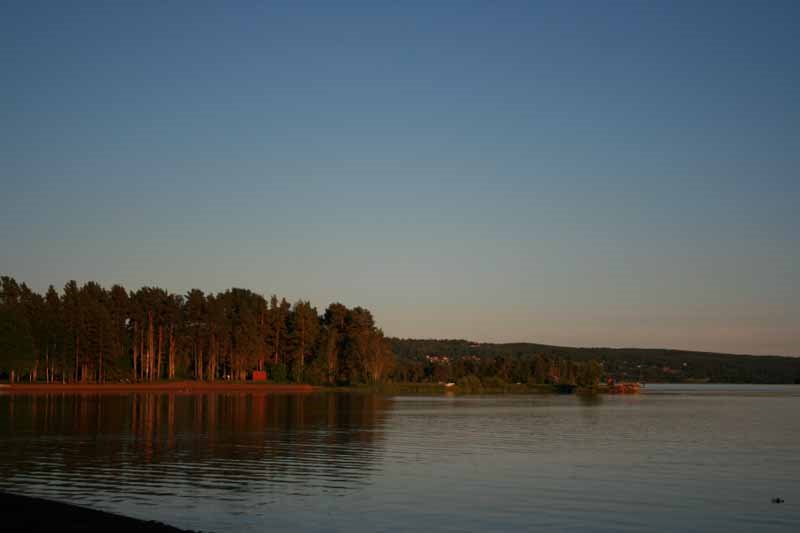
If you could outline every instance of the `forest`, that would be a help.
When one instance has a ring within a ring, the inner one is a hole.
[[[461,339],[440,340],[388,338],[392,351],[397,355],[399,368],[421,368],[426,366],[431,354],[436,354],[435,361],[446,357],[451,371],[459,373],[464,366],[490,362],[517,380],[524,378],[526,369],[540,361],[538,366],[545,367],[565,360],[575,364],[596,361],[602,363],[603,373],[620,381],[669,382],[762,383],[800,383],[800,357],[764,356],[744,355],[678,350],[638,348],[580,348],[528,343],[479,343]]]
[[[55,383],[155,382],[160,380],[245,381],[255,369],[267,371],[270,381],[333,385],[455,382],[466,390],[497,389],[506,384],[571,384],[591,388],[607,375],[621,381],[671,382],[800,383],[800,358],[649,349],[574,348],[527,343],[492,344],[458,340],[428,340],[389,338],[378,328],[370,310],[332,302],[321,314],[309,301],[299,300],[291,304],[284,298],[263,296],[246,289],[234,288],[213,295],[194,288],[181,296],[157,287],[144,287],[132,292],[117,284],[108,289],[93,281],[81,285],[71,280],[59,292],[51,285],[43,295],[5,275],[0,278],[0,380]]]
[[[395,360],[383,332],[377,327],[370,311],[361,307],[348,308],[339,303],[331,303],[321,315],[308,301],[300,300],[292,304],[274,295],[269,299],[245,289],[234,288],[212,295],[195,289],[181,296],[156,287],[144,287],[132,292],[117,284],[107,289],[93,281],[80,285],[70,280],[60,293],[51,285],[43,296],[9,276],[0,279],[0,378],[17,381],[60,383],[150,382],[159,380],[192,379],[204,381],[245,380],[255,370],[266,370],[273,381],[325,384],[381,383],[387,378]]]
[[[501,390],[508,384],[567,384],[593,388],[603,377],[603,367],[597,362],[541,355],[522,358],[490,353],[453,361],[436,356],[435,350],[422,357],[396,357],[396,350],[404,351],[385,337],[368,309],[332,303],[321,313],[307,301],[300,300],[292,304],[274,295],[269,299],[247,289],[234,288],[211,295],[194,288],[182,296],[156,287],[144,287],[132,292],[117,284],[108,289],[93,281],[80,285],[70,280],[59,293],[52,285],[42,296],[9,276],[0,277],[0,379],[40,383],[143,383],[163,380],[242,381],[249,379],[255,370],[266,371],[271,381],[332,385],[373,385],[387,382],[425,384],[456,382],[463,391]]]

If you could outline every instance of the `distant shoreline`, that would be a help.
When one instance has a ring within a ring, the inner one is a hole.
[[[246,393],[259,395],[325,392],[344,393],[373,393],[394,395],[399,394],[457,394],[461,395],[486,394],[551,394],[579,392],[586,392],[573,386],[567,389],[551,384],[515,384],[509,383],[502,386],[485,386],[475,387],[452,386],[441,383],[387,383],[379,385],[335,386],[318,386],[306,384],[284,384],[241,382],[209,382],[180,381],[175,382],[80,384],[82,383],[28,383],[0,384],[0,394],[23,394],[58,393],[72,394],[79,393],[94,394],[166,393],[191,394],[212,392],[233,393]],[[604,392],[604,385],[590,390],[594,392]]]
[[[170,533],[186,533],[187,531],[158,522],[141,520],[121,515],[50,500],[4,492],[0,492],[0,516],[2,516],[2,530],[10,532],[48,532],[52,531],[65,532],[110,531],[117,533],[137,532]]]
[[[245,393],[259,395],[331,392],[336,393],[373,393],[393,395],[404,394],[455,394],[460,395],[493,394],[607,394],[614,393],[607,384],[601,383],[595,387],[585,388],[570,386],[566,388],[551,384],[506,384],[502,386],[472,388],[460,386],[451,386],[440,383],[388,383],[380,385],[334,386],[318,386],[306,384],[285,384],[238,382],[209,382],[177,381],[179,382],[75,384],[16,383],[12,385],[0,383],[0,394],[29,394],[50,393],[81,394],[108,393],[113,394],[150,393],[166,393],[189,394],[214,392],[229,393]],[[664,384],[677,385],[739,385],[743,383],[712,382],[652,382],[635,384],[640,386]],[[749,385],[786,385],[780,384],[745,383]]]
[[[20,393],[37,392],[110,392],[126,393],[131,392],[183,392],[187,393],[200,392],[248,392],[271,393],[306,393],[316,391],[320,388],[306,384],[283,384],[261,383],[177,381],[175,382],[128,383],[105,383],[101,384],[61,383],[16,383],[12,385],[0,385],[0,392]]]

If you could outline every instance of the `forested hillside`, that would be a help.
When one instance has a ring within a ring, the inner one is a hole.
[[[621,380],[641,380],[653,382],[672,382],[695,381],[751,383],[800,383],[800,358],[791,357],[740,355],[660,349],[614,348],[575,348],[526,343],[495,344],[491,343],[476,343],[465,340],[425,340],[389,338],[391,348],[398,358],[398,366],[429,366],[431,357],[436,361],[442,361],[437,356],[449,358],[448,364],[458,370],[466,361],[473,364],[479,361],[493,361],[495,365],[520,365],[514,361],[534,361],[539,358],[548,361],[567,360],[575,362],[594,360],[602,361],[605,373]]]
[[[249,290],[235,288],[212,295],[195,289],[181,296],[156,287],[145,287],[130,292],[119,284],[107,289],[94,282],[79,285],[70,280],[60,292],[51,286],[43,296],[9,277],[0,278],[0,379],[71,383],[120,381],[147,382],[165,379],[244,380],[255,370],[267,370],[272,380],[317,383],[374,383],[386,380],[394,359],[387,342],[369,310],[360,307],[348,308],[339,303],[330,304],[321,316],[309,302],[300,300],[292,304],[273,295],[270,300]]]

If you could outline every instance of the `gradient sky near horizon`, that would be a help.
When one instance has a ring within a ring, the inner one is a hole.
[[[181,293],[195,286],[211,292],[235,286],[312,301],[321,311],[331,300],[370,308],[387,335],[598,346],[664,347],[800,356],[800,2],[285,2],[4,2],[0,6],[0,270],[40,290],[71,280],[158,286]]]

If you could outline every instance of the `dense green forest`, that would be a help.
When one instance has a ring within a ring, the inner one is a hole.
[[[92,281],[81,286],[71,280],[60,293],[51,286],[43,296],[9,277],[1,277],[0,282],[0,377],[17,380],[69,383],[100,383],[114,381],[148,382],[165,379],[244,380],[255,370],[267,370],[272,380],[317,383],[378,383],[387,379],[395,360],[387,341],[368,310],[360,307],[348,308],[339,303],[330,304],[321,315],[305,300],[292,304],[275,296],[269,300],[248,290],[235,288],[216,294],[205,294],[196,288],[182,296],[155,287],[145,287],[130,292],[116,284],[109,290]]]
[[[431,360],[439,367],[437,371],[443,376],[456,378],[465,371],[476,366],[493,365],[506,380],[524,381],[527,372],[538,363],[540,368],[553,367],[567,360],[573,364],[595,360],[602,362],[604,374],[622,381],[672,382],[787,383],[800,383],[800,357],[738,355],[676,350],[624,348],[620,349],[602,348],[575,348],[526,343],[493,344],[472,342],[465,340],[424,340],[389,338],[391,348],[398,358],[397,371],[416,373],[430,371]],[[552,369],[545,374],[553,374]]]

